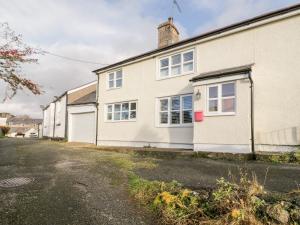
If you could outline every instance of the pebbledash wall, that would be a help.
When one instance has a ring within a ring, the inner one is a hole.
[[[250,117],[250,84],[247,78],[234,76],[191,83],[190,79],[202,73],[252,64],[252,70],[251,75],[254,82],[254,134],[256,151],[282,151],[295,149],[300,143],[300,106],[298,99],[300,95],[300,12],[299,8],[288,13],[272,17],[240,27],[182,45],[177,45],[162,52],[158,52],[137,60],[125,63],[114,68],[100,71],[98,75],[99,80],[98,145],[131,146],[149,146],[175,148],[186,148],[204,151],[251,152]],[[194,111],[204,111],[204,121],[182,126],[160,126],[158,122],[158,99],[163,97],[186,94],[192,94],[194,98]],[[211,116],[207,115],[207,85],[219,83],[233,81],[236,85],[236,110],[234,115],[219,115]],[[163,79],[157,78],[159,58],[194,49],[195,67],[194,72],[180,76]],[[112,122],[106,120],[106,105],[112,103],[125,102],[128,101],[137,101],[137,120]],[[123,84],[121,88],[107,90],[108,74],[119,69],[123,72]],[[197,91],[202,95],[196,100]]]

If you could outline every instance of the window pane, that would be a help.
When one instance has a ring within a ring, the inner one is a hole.
[[[123,103],[122,106],[122,111],[128,111],[129,109],[129,103]]]
[[[183,123],[192,123],[192,110],[188,110],[190,111],[183,111]]]
[[[115,113],[116,112],[120,111],[121,107],[121,105],[119,104],[115,104],[114,109]]]
[[[135,103],[131,103],[130,108],[130,110],[136,110],[136,103],[134,102]]]
[[[172,71],[172,75],[177,75],[181,74],[181,66],[180,65],[178,66],[172,66],[171,73]]]
[[[172,97],[171,100],[171,109],[174,110],[180,110],[180,97],[178,96],[174,97]]]
[[[180,124],[180,112],[171,112],[171,124]]]
[[[218,111],[218,100],[209,100],[209,110],[210,112],[214,112]]]
[[[184,72],[188,72],[193,71],[193,62],[189,62],[191,63],[187,63],[183,65],[183,70]]]
[[[109,88],[113,88],[114,86],[114,81],[112,80],[113,81],[109,81]]]
[[[160,114],[160,123],[163,124],[168,124],[168,113],[167,112],[163,112],[161,113]]]
[[[183,54],[184,62],[190,61],[193,60],[193,51],[189,52]]]
[[[110,73],[109,76],[109,80],[114,80],[114,73]]]
[[[117,71],[116,74],[116,79],[118,79],[122,78],[122,71]]]
[[[107,116],[107,120],[112,120],[112,113],[108,113]]]
[[[227,84],[223,84],[222,87],[222,97],[235,96],[235,87],[234,83],[229,83]]]
[[[112,112],[112,105],[108,105],[107,108],[107,112]]]
[[[114,120],[120,120],[120,112],[115,112],[114,115]]]
[[[189,96],[185,96],[181,99],[183,99],[183,109],[192,109],[192,96],[191,95]]]
[[[162,99],[161,101],[160,99],[160,103],[161,107],[160,105],[160,111],[168,111],[168,99]]]
[[[116,80],[116,87],[121,87],[122,85],[122,79],[118,79],[120,80]]]
[[[122,113],[122,120],[128,120],[129,116],[129,112],[127,111],[123,112]]]
[[[168,67],[169,65],[169,59],[168,58],[160,60],[160,67]]]
[[[217,98],[218,96],[218,87],[216,86],[214,87],[210,87],[209,90],[209,98]]]
[[[222,102],[222,112],[235,112],[235,98],[231,98],[233,99],[223,99]]]
[[[130,114],[130,119],[135,119],[136,117],[136,111],[131,111]]]
[[[176,55],[172,56],[172,65],[180,64],[181,62],[181,54]]]
[[[169,68],[168,67],[164,69],[161,69],[160,71],[160,75],[161,77],[165,77],[169,75]]]

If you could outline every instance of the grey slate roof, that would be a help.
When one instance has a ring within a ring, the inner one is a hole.
[[[43,120],[41,119],[34,119],[30,118],[27,116],[15,116],[17,117],[12,117],[7,120],[7,123],[20,124],[38,124],[42,123]]]
[[[69,105],[85,104],[92,103],[96,103],[96,91],[92,92],[91,93],[84,96],[78,99],[70,104]]]
[[[237,67],[230,68],[214,71],[203,73],[191,79],[190,81],[195,82],[195,81],[211,79],[218,78],[226,76],[229,76],[237,74],[249,73],[251,70],[251,66],[252,68],[253,64],[248,64],[250,65],[246,65]]]

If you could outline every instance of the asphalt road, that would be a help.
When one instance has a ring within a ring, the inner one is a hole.
[[[150,214],[146,212],[131,199],[126,188],[127,178],[116,166],[105,162],[99,162],[98,160],[101,155],[96,151],[73,149],[64,146],[43,141],[18,139],[0,139],[0,180],[9,178],[18,177],[34,178],[34,181],[26,185],[13,188],[0,188],[0,225],[90,225],[95,224],[100,225],[109,224],[113,225],[118,224],[126,225],[143,224],[154,224],[153,219]]]
[[[0,139],[0,180],[19,177],[31,178],[33,181],[23,186],[7,188],[0,187],[0,225],[81,225],[86,224],[91,225],[114,224],[157,224],[153,215],[135,202],[129,194],[127,184],[126,161],[122,161],[129,154],[116,153],[71,146],[66,144],[59,144],[55,142],[23,139]],[[297,188],[297,184],[300,184],[300,166],[290,165],[279,165],[257,162],[232,162],[219,160],[176,158],[150,158],[130,155],[135,162],[155,162],[156,168],[136,168],[134,172],[146,179],[155,179],[168,181],[177,180],[185,186],[195,189],[214,186],[217,178],[228,177],[229,173],[236,177],[241,168],[246,169],[250,174],[255,173],[261,183],[265,183],[266,189],[272,191],[287,192]]]

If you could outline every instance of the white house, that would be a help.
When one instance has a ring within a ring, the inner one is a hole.
[[[299,102],[300,90],[300,3],[293,6],[276,11],[205,33],[189,39],[178,41],[179,33],[174,24],[172,18],[158,27],[159,38],[159,47],[154,50],[99,69],[94,71],[98,78],[98,102],[97,144],[108,146],[148,146],[168,148],[183,148],[204,151],[243,153],[249,153],[255,151],[287,151],[295,149],[300,145],[300,106]]]
[[[54,137],[54,103],[52,102],[43,109],[43,132],[42,132],[44,137]]]
[[[44,117],[43,124],[43,133],[42,131],[44,137],[60,139],[66,139],[73,142],[82,142],[95,143],[95,135],[96,131],[95,129],[96,119],[95,114],[96,116],[96,81],[75,88],[67,91],[57,98],[46,107],[44,108],[43,113]]]
[[[6,126],[7,124],[7,118],[0,118],[0,126]]]

